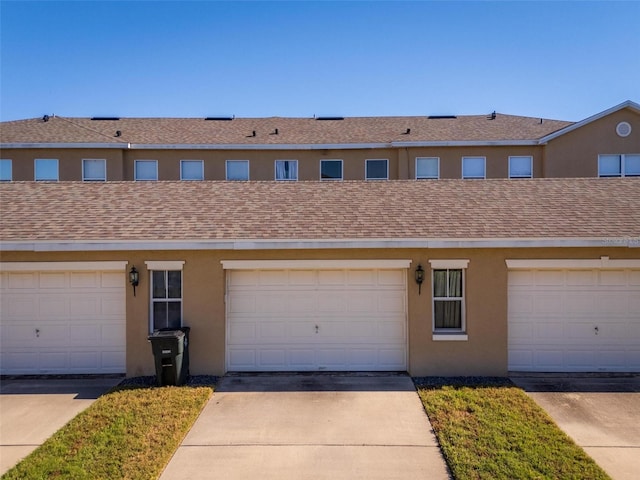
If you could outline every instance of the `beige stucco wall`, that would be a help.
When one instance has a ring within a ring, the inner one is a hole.
[[[236,259],[409,259],[413,262],[407,273],[408,297],[408,367],[410,375],[506,375],[507,369],[507,258],[565,258],[598,259],[605,254],[611,258],[640,258],[640,252],[626,248],[567,249],[454,249],[334,250],[233,251],[91,252],[58,252],[54,253],[2,252],[2,262],[17,261],[93,261],[124,260],[137,267],[140,272],[140,284],[134,298],[132,288],[127,284],[126,293],[127,376],[153,375],[154,367],[150,346],[147,340],[149,316],[149,276],[144,262],[150,260],[185,260],[183,274],[183,306],[184,324],[192,327],[190,353],[192,374],[223,374],[225,370],[225,306],[224,302],[225,274],[220,261]],[[420,296],[414,280],[414,269],[419,263],[429,272],[429,259],[470,259],[466,279],[466,318],[468,341],[433,341],[431,330],[431,281],[428,273]]]
[[[12,160],[12,173],[14,181],[34,181],[34,169],[35,159],[58,159],[59,181],[82,181],[82,159],[105,159],[107,167],[107,180],[112,181],[123,180],[123,151],[118,149],[2,149],[1,158]]]
[[[573,131],[551,140],[546,147],[546,156],[543,175],[547,177],[598,177],[598,154],[640,154],[640,115],[627,108],[602,118]],[[628,122],[632,128],[631,134],[626,137],[619,137],[616,132],[616,126],[623,121]]]

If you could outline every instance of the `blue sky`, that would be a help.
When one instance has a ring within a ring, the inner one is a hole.
[[[483,114],[495,110],[504,113],[577,121],[629,99],[640,102],[640,2],[548,2],[403,2],[353,2],[75,1],[0,1],[0,119],[4,121],[52,114],[71,116],[197,117],[224,114],[246,117],[334,115],[354,116],[456,114]]]

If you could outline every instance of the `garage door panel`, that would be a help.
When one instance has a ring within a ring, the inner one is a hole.
[[[232,370],[259,371],[284,370],[372,370],[389,369],[398,370],[406,368],[406,270],[331,269],[327,270],[291,270],[253,271],[252,277],[260,279],[249,294],[243,282],[235,279],[245,271],[228,271],[228,304],[227,369]],[[380,353],[384,348],[394,352],[390,361]],[[255,308],[243,305],[255,303]]]
[[[640,361],[637,353],[640,342],[640,285],[634,284],[640,272],[636,270],[614,270],[587,269],[583,270],[537,270],[509,272],[509,324],[508,341],[509,347],[508,362],[509,370],[540,371],[638,371]]]
[[[75,271],[43,271],[39,272],[4,272],[2,288],[2,374],[77,373],[122,373],[125,369],[125,272]]]
[[[604,286],[623,286],[627,285],[627,280],[625,271],[607,270],[603,270],[599,272],[599,285]]]
[[[352,270],[348,272],[347,277],[347,281],[348,285],[357,286],[372,286],[376,284],[376,272],[372,270]]]

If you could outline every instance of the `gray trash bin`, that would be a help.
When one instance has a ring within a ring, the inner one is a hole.
[[[148,337],[152,347],[152,351],[155,358],[155,365],[157,382],[158,386],[173,385],[182,385],[185,383],[188,371],[188,359],[185,365],[185,349],[188,348],[187,334],[180,330],[164,330],[157,331]]]

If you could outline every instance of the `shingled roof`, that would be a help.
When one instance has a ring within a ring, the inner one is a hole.
[[[127,242],[154,241],[197,242],[287,240],[295,241],[386,240],[550,239],[600,239],[598,245],[640,244],[640,180],[617,179],[445,180],[432,181],[258,182],[116,182],[98,183],[64,182],[57,183],[13,182],[0,185],[0,241],[6,251],[21,242]]]
[[[451,118],[433,118],[424,116],[402,117],[349,117],[337,120],[322,120],[311,118],[236,118],[228,120],[206,120],[202,118],[125,118],[109,120],[95,120],[84,118],[51,117],[4,122],[0,124],[0,143],[5,145],[18,144],[109,144],[115,147],[128,148],[145,145],[321,145],[376,144],[414,142],[501,142],[534,141],[573,124],[572,122],[499,114],[489,115],[460,116]]]

